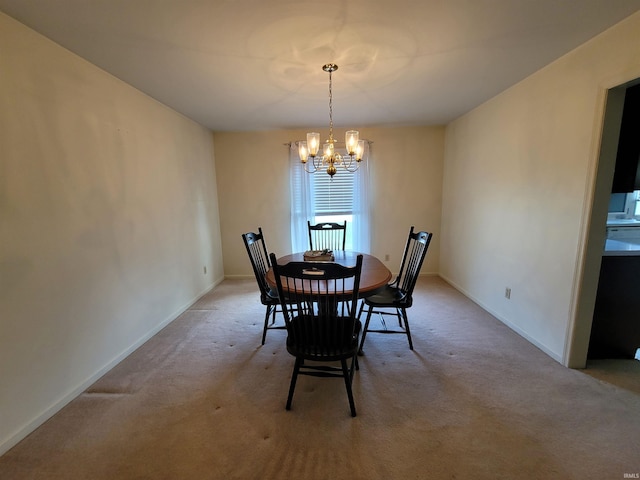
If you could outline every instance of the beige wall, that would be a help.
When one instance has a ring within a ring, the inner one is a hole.
[[[0,272],[0,455],[113,365],[173,318],[223,277],[212,133],[0,13]]]
[[[640,76],[640,14],[636,14],[450,124],[446,132],[441,261],[440,270],[442,276],[557,360],[572,366],[584,366],[590,322],[588,314],[576,324],[576,300],[580,294],[584,249],[588,230],[606,89]],[[577,359],[570,354],[572,338],[579,338],[581,353]],[[511,300],[504,299],[506,286],[512,287]],[[604,231],[604,224],[593,226]]]
[[[0,13],[0,283],[0,454],[38,425],[224,277],[252,275],[240,235],[261,225],[268,236],[269,249],[279,254],[290,251],[287,141],[303,138],[305,131],[288,131],[214,134],[186,119]],[[456,121],[444,127],[361,128],[363,136],[372,140],[372,253],[382,258],[390,254],[389,268],[396,270],[410,224],[436,233],[423,273],[440,273],[469,296],[559,361],[568,363],[570,338],[584,338],[588,326],[574,322],[598,156],[599,138],[606,89],[640,76],[640,14],[637,14]],[[504,287],[512,287],[512,300],[504,300]]]
[[[370,163],[372,182],[371,188],[372,232],[371,253],[382,259],[389,253],[388,268],[397,271],[410,226],[434,232],[434,237],[422,273],[437,273],[439,258],[444,132],[444,127],[407,127],[403,128],[360,128],[361,136],[373,141]],[[240,133],[214,133],[225,272],[226,276],[252,276],[251,268],[241,237],[242,233],[263,228],[269,250],[281,255],[291,252],[290,227],[288,147],[283,144],[306,137],[306,130]],[[327,132],[320,128],[323,138]],[[337,134],[342,136],[343,130],[338,129]]]

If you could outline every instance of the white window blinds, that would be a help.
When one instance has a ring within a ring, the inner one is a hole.
[[[352,214],[354,203],[354,174],[339,170],[332,179],[328,174],[321,172],[312,175],[314,205],[315,215],[345,215]]]

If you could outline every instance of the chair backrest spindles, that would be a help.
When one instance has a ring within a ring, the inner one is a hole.
[[[414,232],[414,227],[412,225],[407,241],[403,255],[400,270],[395,282],[396,286],[406,295],[410,298],[414,288],[431,240],[433,234],[424,231]]]
[[[308,220],[308,229],[310,250],[322,250],[326,249],[334,251],[337,250],[344,250],[346,243],[346,227],[347,223],[345,220],[342,224],[330,222],[325,222],[312,225]]]
[[[269,287],[266,280],[266,275],[271,266],[261,227],[259,226],[258,233],[250,232],[242,235],[252,266],[254,273],[262,295],[266,295],[269,290]]]

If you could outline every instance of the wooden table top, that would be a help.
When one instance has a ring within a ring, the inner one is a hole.
[[[379,259],[374,256],[362,253],[363,259],[359,291],[359,297],[365,297],[374,293],[389,282],[392,276],[391,272]],[[355,266],[357,257],[361,253],[352,251],[334,251],[335,263],[347,266]],[[286,255],[277,259],[278,264],[285,264],[294,261],[304,261],[304,252],[297,253]],[[270,286],[277,288],[272,268],[268,270],[266,278]]]

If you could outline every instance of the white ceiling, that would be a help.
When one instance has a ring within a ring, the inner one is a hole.
[[[328,74],[322,71],[323,63],[337,63],[340,69],[333,74],[333,112],[335,127],[385,125],[422,125],[445,124],[478,105],[636,11],[640,10],[640,0],[327,0],[320,2],[300,0],[0,0],[0,10],[181,113],[216,131],[229,131],[298,128],[328,125]]]

